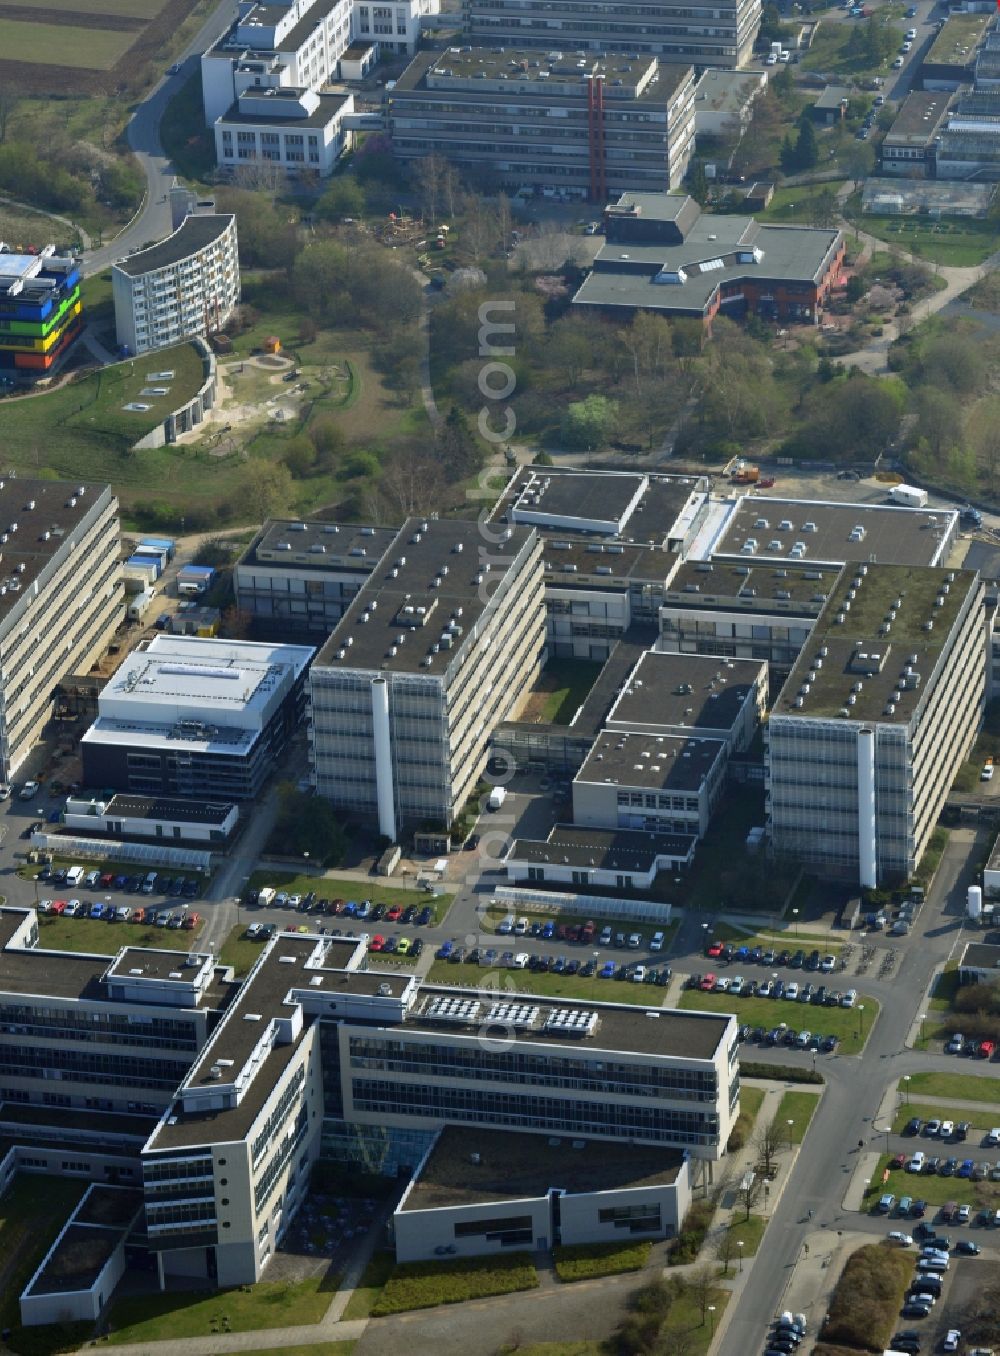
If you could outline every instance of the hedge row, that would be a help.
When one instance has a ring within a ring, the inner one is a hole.
[[[742,1077],[811,1084],[824,1084],[825,1080],[822,1074],[806,1068],[746,1060],[740,1059],[740,1069]]]
[[[471,1258],[442,1263],[426,1262],[400,1264],[395,1268],[371,1311],[373,1317],[378,1317],[423,1308],[532,1289],[538,1286],[538,1278],[530,1254],[516,1253],[501,1257]]]
[[[848,1259],[830,1301],[828,1315],[819,1336],[828,1343],[863,1351],[882,1352],[888,1347],[895,1328],[904,1293],[914,1271],[914,1256],[879,1243],[860,1247]]]
[[[554,1263],[556,1273],[560,1281],[567,1282],[641,1270],[647,1263],[652,1245],[649,1240],[626,1244],[613,1243],[554,1248]]]

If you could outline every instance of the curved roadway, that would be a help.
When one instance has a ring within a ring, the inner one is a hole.
[[[159,127],[167,105],[193,73],[202,52],[214,44],[237,16],[235,0],[222,0],[187,46],[174,69],[175,73],[164,76],[134,111],[126,131],[129,144],[146,176],[146,191],[140,211],[110,245],[84,252],[83,271],[86,277],[100,272],[146,244],[158,241],[171,232],[171,217],[167,194],[174,177],[174,170],[160,143]]]

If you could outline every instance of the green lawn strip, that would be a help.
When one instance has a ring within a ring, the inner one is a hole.
[[[219,953],[218,958],[220,964],[232,966],[237,977],[241,977],[247,973],[261,952],[262,940],[255,941],[247,939],[245,925],[239,924],[230,931]]]
[[[498,1348],[496,1356],[526,1356],[605,1356],[606,1348],[604,1342],[583,1340],[579,1341],[534,1343],[526,1346],[518,1342],[513,1345],[505,1344]],[[252,1352],[248,1356],[255,1356]]]
[[[838,957],[843,946],[835,941],[826,933],[796,932],[790,929],[778,932],[755,927],[752,923],[742,924],[720,921],[713,924],[705,934],[712,940],[729,941],[739,945],[758,946],[768,949],[796,951],[817,948],[824,954],[833,954]]]
[[[545,693],[540,718],[542,722],[560,725],[569,725],[596,681],[602,666],[599,662],[569,658],[552,658],[541,672],[541,680],[552,689]]]
[[[938,222],[934,225],[895,216],[882,216],[865,214],[856,218],[856,223],[862,230],[929,262],[958,267],[971,267],[982,263],[995,248],[995,227],[992,222],[967,219]]]
[[[652,1246],[649,1240],[630,1243],[605,1243],[553,1248],[554,1269],[560,1281],[570,1282],[641,1270],[647,1264]]]
[[[595,977],[582,979],[577,977],[519,969],[489,968],[440,960],[433,963],[427,977],[429,983],[461,985],[498,993],[528,993],[552,997],[639,1005],[654,1009],[661,1008],[666,990],[658,986],[614,980],[600,980]]]
[[[783,1138],[787,1130],[792,1141],[797,1144],[801,1144],[819,1101],[819,1094],[797,1091],[788,1091],[783,1096],[775,1116]],[[793,1120],[792,1126],[788,1127],[788,1120]]]
[[[933,989],[931,997],[927,1005],[929,1009],[936,1011],[949,1011],[959,987],[958,958],[947,961],[944,969],[938,977]]]
[[[20,1323],[19,1296],[89,1185],[84,1181],[30,1173],[20,1173],[0,1204],[0,1325],[19,1330]],[[16,1339],[12,1344],[18,1349]]]
[[[394,1255],[390,1252],[376,1252],[372,1256],[366,1266],[357,1286],[351,1295],[342,1316],[342,1321],[348,1321],[370,1317],[373,1307],[394,1270],[396,1265]]]
[[[255,1349],[243,1352],[241,1356],[350,1356],[357,1345],[357,1341],[341,1341],[339,1342],[326,1342],[318,1344],[296,1344],[279,1348]]]
[[[467,1258],[444,1263],[422,1262],[399,1264],[393,1270],[370,1312],[377,1317],[445,1304],[458,1303],[473,1299],[506,1294],[537,1288],[539,1282],[530,1254],[517,1253],[504,1256]]]
[[[683,1349],[692,1356],[705,1356],[721,1323],[726,1306],[732,1296],[732,1292],[720,1288],[710,1292],[708,1303],[714,1311],[703,1318],[701,1308],[697,1298],[689,1294],[681,1296],[674,1301],[660,1331],[660,1345],[657,1349],[667,1353],[672,1351],[671,1334],[683,1335],[689,1344]]]
[[[201,926],[193,929],[159,927],[121,922],[109,923],[103,920],[39,914],[39,947],[46,949],[112,956],[125,946],[183,951],[190,951],[201,930]]]
[[[783,1023],[797,1030],[806,1029],[836,1036],[840,1042],[838,1053],[845,1055],[859,1053],[878,1015],[879,1005],[872,997],[861,995],[858,1006],[852,1009],[822,1007],[766,998],[732,997],[728,994],[685,990],[678,1005],[683,1009],[693,1009],[735,1014],[739,1023],[771,1029]]]
[[[950,1201],[971,1206],[974,1212],[983,1207],[1000,1208],[1000,1182],[987,1181],[977,1182],[958,1177],[909,1173],[902,1169],[890,1169],[887,1183],[883,1186],[882,1179],[892,1157],[884,1154],[880,1156],[865,1195],[865,1207],[868,1213],[877,1213],[878,1201],[883,1194],[894,1194],[897,1201],[903,1196],[925,1200],[929,1206],[937,1207]],[[966,1145],[940,1145],[941,1150],[952,1150],[944,1156],[953,1156],[960,1161],[971,1156],[982,1162],[982,1151],[965,1152]]]
[[[962,1074],[924,1072],[912,1075],[909,1084],[910,1097],[922,1094],[959,1101],[977,1102],[1000,1106],[1000,1079],[993,1077]]]
[[[323,1318],[340,1281],[336,1275],[314,1276],[296,1284],[261,1282],[251,1287],[207,1293],[202,1291],[159,1293],[123,1296],[113,1304],[109,1317],[109,1343],[116,1344],[178,1340],[221,1332],[241,1332],[317,1323]]]
[[[442,922],[455,897],[450,893],[433,895],[429,892],[405,886],[383,886],[374,881],[324,877],[284,870],[257,870],[250,876],[247,888],[258,890],[266,886],[289,893],[308,894],[311,890],[324,900],[342,899],[348,901],[368,900],[373,904],[408,906],[412,904],[422,910],[426,906],[432,910],[432,924]]]
[[[746,1220],[745,1213],[737,1212],[728,1228],[728,1233],[732,1241],[731,1259],[729,1265],[732,1270],[738,1268],[740,1255],[747,1258],[754,1256],[759,1249],[768,1221],[766,1217],[752,1214]]]
[[[901,1134],[912,1117],[918,1117],[925,1122],[932,1119],[942,1120],[946,1118],[962,1120],[968,1120],[974,1132],[986,1132],[996,1123],[996,1119],[989,1111],[977,1110],[963,1110],[962,1105],[946,1103],[936,1105],[912,1100],[900,1104],[893,1120],[892,1127],[893,1133]],[[969,1144],[939,1144],[936,1140],[919,1137],[912,1140],[912,1152],[918,1148],[929,1154],[958,1154],[958,1150],[967,1148]],[[1000,1159],[1000,1148],[995,1153]],[[970,1147],[970,1152],[975,1156],[974,1150]]]
[[[166,106],[160,124],[160,138],[165,154],[170,158],[177,173],[187,180],[204,181],[215,166],[214,140],[204,125],[201,73],[199,69],[194,72]]]
[[[763,1089],[748,1086],[743,1082],[740,1092],[740,1110],[732,1130],[727,1148],[731,1152],[737,1151],[747,1143],[753,1131],[755,1121],[764,1097]]]
[[[97,869],[103,874],[133,876],[153,870],[165,872],[171,876],[178,874],[195,878],[204,883],[210,882],[211,877],[192,867],[178,873],[175,867],[152,861],[140,863],[120,861],[113,859],[83,858],[66,856],[54,851],[49,864],[52,868],[80,866],[87,872]],[[57,892],[61,891],[71,897],[72,889],[66,885],[58,886],[50,880],[38,882],[39,896],[43,898],[50,894],[54,897],[61,897]],[[18,867],[17,874],[23,879],[31,881],[36,879],[40,868],[38,864],[25,863]],[[101,888],[97,887],[95,894],[103,894]],[[76,887],[85,890],[89,887]]]

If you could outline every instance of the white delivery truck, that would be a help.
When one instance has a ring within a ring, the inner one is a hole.
[[[890,491],[890,497],[894,503],[913,508],[924,508],[928,501],[928,492],[922,489],[904,484],[900,484],[893,487]]]
[[[504,802],[506,795],[506,788],[497,786],[491,790],[488,800],[488,807],[490,811],[495,811],[499,809]]]

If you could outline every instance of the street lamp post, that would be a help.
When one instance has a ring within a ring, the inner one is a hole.
[[[860,1037],[862,1033],[862,1027],[864,1007],[864,1004],[859,1004],[857,1009],[858,1013],[858,1036]]]
[[[743,1264],[743,1258],[744,1240],[738,1240],[739,1256],[739,1270],[742,1274]]]
[[[906,1105],[909,1106],[909,1083],[912,1075],[904,1075],[903,1079],[904,1085],[904,1091],[906,1099]]]
[[[716,1311],[716,1306],[712,1305],[707,1306],[707,1311],[710,1317],[710,1342],[714,1337],[714,1315]]]
[[[922,1012],[919,1019],[920,1023],[920,1030],[919,1037],[922,1046],[924,1039],[924,1025],[927,1015]]]
[[[792,1133],[794,1124],[794,1120],[790,1117],[787,1121],[788,1131],[788,1145],[790,1152],[793,1146]]]
[[[792,911],[795,934],[798,937],[798,917],[799,911],[796,906]]]

